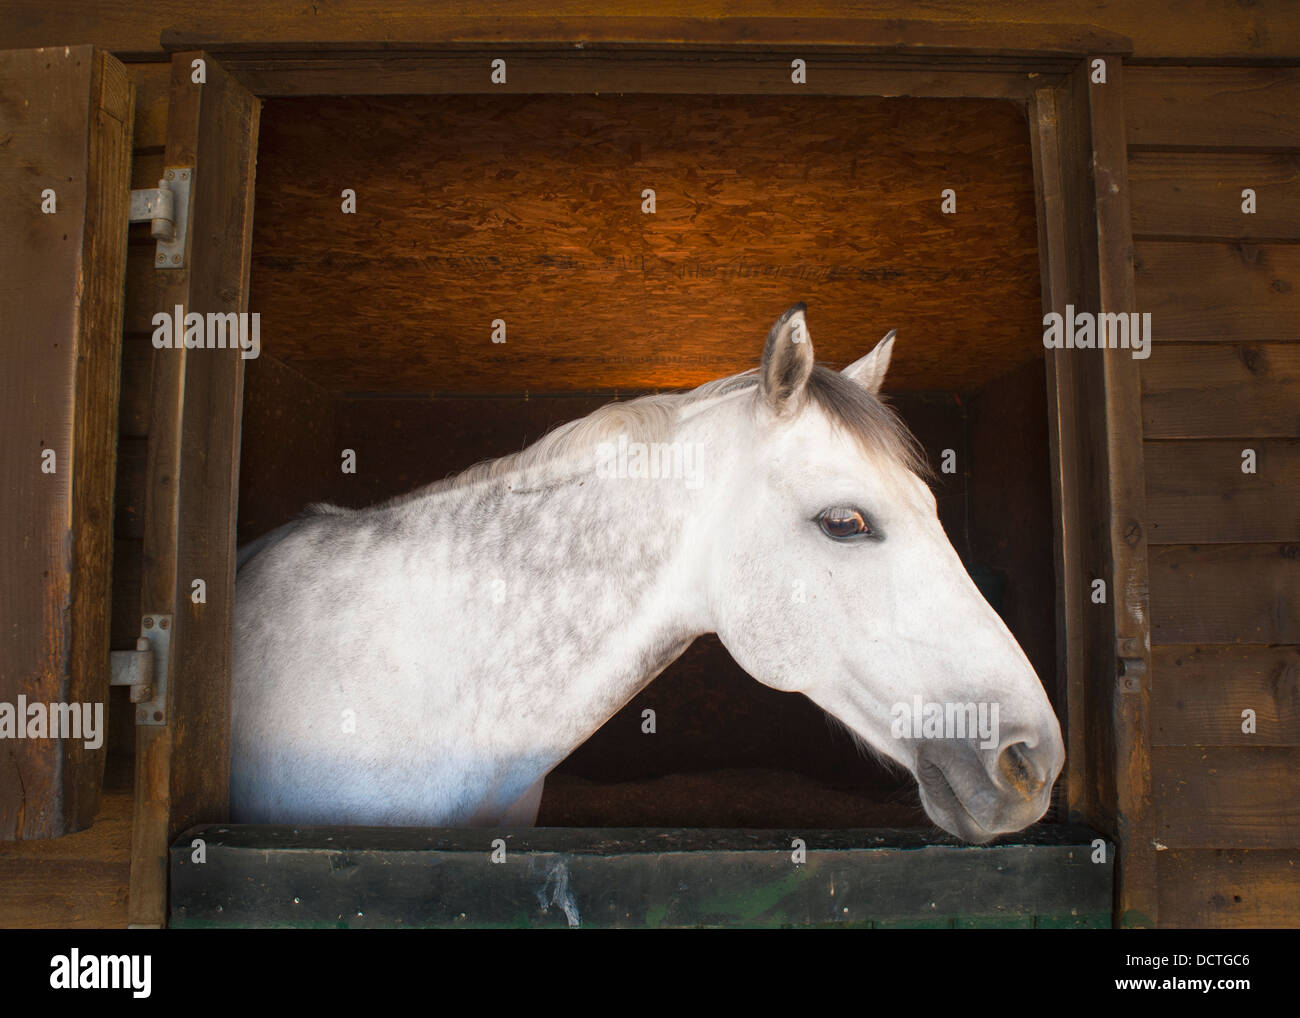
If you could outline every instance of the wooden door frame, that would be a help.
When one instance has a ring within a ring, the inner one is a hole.
[[[1091,27],[774,19],[697,22],[680,19],[585,19],[580,22],[495,22],[489,32],[471,21],[447,23],[436,39],[363,42],[324,40],[271,48],[252,38],[199,38],[164,32],[164,46],[174,51],[168,166],[175,132],[195,118],[188,70],[196,58],[255,97],[358,94],[587,93],[833,95],[1001,99],[1015,102],[1027,113],[1034,158],[1044,310],[1132,311],[1134,296],[1122,96],[1122,64],[1129,40]],[[1052,351],[1047,358],[1058,598],[1058,688],[1065,693],[1069,755],[1065,780],[1069,820],[1098,828],[1119,844],[1116,917],[1123,924],[1153,925],[1157,919],[1149,794],[1147,667],[1149,663],[1144,484],[1138,365],[1127,351]],[[242,366],[216,384],[223,396],[221,426],[203,430],[230,486],[223,502],[206,510],[227,536],[198,546],[226,585],[224,605],[173,637],[173,653],[187,660],[171,725],[163,731],[175,771],[177,727],[202,720],[213,730],[197,745],[214,774],[228,775],[231,608]],[[167,840],[192,824],[226,819],[229,796],[218,783],[182,773],[184,809],[174,795],[141,809],[139,783],[154,771],[147,740],[138,754],[136,836],[131,892],[132,921],[164,921]],[[176,509],[156,487],[172,474],[175,435],[193,424],[190,401],[176,405],[177,381],[160,383],[155,369],[154,423],[168,456],[150,460],[150,493],[171,516],[162,546],[176,548]],[[246,310],[252,186],[250,161],[243,199],[244,218],[230,230],[244,239],[237,292]],[[144,591],[149,604],[186,603],[173,562]],[[175,502],[196,506],[213,493],[214,474],[189,475],[181,468]],[[191,385],[217,361],[190,357]],[[790,82],[795,57],[808,64],[808,85]],[[1107,581],[1106,603],[1091,603],[1092,579]],[[489,65],[506,60],[507,83],[492,84]],[[146,535],[146,576],[159,560]],[[1095,60],[1104,62],[1105,83],[1093,82]],[[191,640],[207,648],[202,656],[186,648]]]

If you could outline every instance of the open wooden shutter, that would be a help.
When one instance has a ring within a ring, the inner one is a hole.
[[[0,840],[51,838],[87,828],[94,820],[103,776],[110,677],[109,611],[122,305],[129,214],[133,87],[122,64],[89,45],[0,52],[0,282],[0,337],[5,367],[0,373],[0,522],[4,560],[0,593]],[[37,724],[53,703],[99,715],[97,738],[54,738],[49,717],[43,739]]]
[[[236,507],[244,360],[236,350],[179,348],[153,350],[140,598],[141,613],[172,613],[165,725],[137,728],[135,801],[130,886],[130,924],[160,927],[166,920],[168,846],[182,830],[208,820],[225,820],[228,811],[229,749]],[[207,54],[192,52],[173,55],[166,138],[165,168],[192,174],[187,243],[183,268],[153,271],[149,298],[153,312],[242,313],[247,310],[260,101]],[[194,580],[203,579],[207,597],[197,604],[191,595]]]

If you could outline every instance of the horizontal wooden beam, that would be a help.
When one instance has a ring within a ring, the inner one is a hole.
[[[1132,42],[1120,34],[1090,25],[822,17],[504,17],[444,17],[409,26],[407,32],[366,43],[365,27],[351,24],[345,34],[324,28],[296,38],[279,34],[275,42],[282,49],[362,50],[465,49],[500,46],[546,48],[559,43],[577,48],[670,46],[703,48],[716,45],[763,50],[786,46],[869,50],[888,53],[949,54],[964,56],[1069,56],[1132,53]],[[221,54],[266,47],[265,34],[245,22],[216,31],[187,28],[162,31],[162,47],[173,50],[203,49]]]
[[[974,847],[916,830],[787,831],[540,828],[521,830],[315,828],[215,825],[188,830],[171,849],[171,923],[175,927],[570,927],[603,928],[719,926],[1018,925],[1067,926],[1111,925],[1113,850],[1107,844],[1104,862],[1093,862],[1095,832],[1079,827],[1041,825],[992,846]],[[806,861],[795,864],[793,839],[806,844]]]
[[[1160,345],[1158,355],[1142,363],[1143,433],[1146,439],[1261,437],[1300,437],[1300,343],[1266,343],[1247,345],[1216,343],[1171,343]]]
[[[1157,545],[1150,547],[1149,568],[1152,643],[1300,644],[1300,544],[1251,543],[1218,545]]]
[[[1173,646],[1155,646],[1152,655],[1152,746],[1300,746],[1300,646]],[[1253,711],[1253,724],[1248,731],[1243,731],[1245,710]]]
[[[1225,747],[1157,747],[1152,749],[1152,797],[1156,819],[1154,834],[1158,850],[1184,848],[1209,849],[1300,849],[1300,747],[1291,746]]]
[[[1291,243],[1300,240],[1300,158],[1297,154],[1201,152],[1137,152],[1130,153],[1129,168],[1134,235],[1140,240],[1154,239]],[[1243,212],[1243,190],[1254,191],[1254,213]]]
[[[1151,544],[1219,544],[1300,540],[1300,439],[1249,439],[1214,441],[1149,441],[1145,443],[1148,539]],[[1253,452],[1253,464],[1242,456],[1247,448]],[[1251,472],[1243,472],[1243,465],[1253,465]]]
[[[470,94],[733,94],[891,96],[1027,99],[1033,89],[1060,79],[1074,58],[973,59],[861,53],[803,53],[808,62],[806,84],[792,81],[791,57],[787,54],[711,50],[691,51],[570,50],[561,52],[497,48],[470,53],[448,49],[433,51],[246,51],[237,48],[221,55],[223,65],[259,96]],[[505,81],[493,81],[491,61],[505,59]]]
[[[1296,877],[1295,851],[1286,850],[1170,850],[1158,854],[1161,925],[1167,927],[1203,929],[1208,928],[1294,928],[1300,926],[1300,881]]]
[[[259,38],[271,43],[305,39],[344,41],[382,34],[385,40],[435,40],[463,32],[469,7],[458,0],[430,0],[417,4],[394,4],[389,0],[337,0],[328,4],[305,4],[297,0],[262,0],[253,11],[241,0],[155,0],[149,4],[53,5],[46,0],[3,0],[0,5],[0,41],[13,47],[91,42],[121,54],[149,56],[159,53],[161,29],[183,29],[203,43],[223,38]],[[1030,28],[1026,16],[1042,24],[1091,22],[1100,28],[1084,28],[1099,53],[1110,35],[1132,41],[1133,53],[1144,60],[1212,63],[1281,61],[1300,57],[1300,26],[1287,0],[1262,0],[1256,3],[1200,3],[1192,13],[1186,0],[1147,0],[1140,4],[1100,4],[1091,0],[961,0],[929,0],[923,11],[941,24],[972,23],[1011,36]],[[504,25],[501,31],[531,39],[553,35],[558,23],[590,23],[589,12],[599,9],[599,21],[614,26],[636,22],[686,26],[724,22],[736,27],[797,20],[767,16],[781,8],[769,0],[664,0],[653,6],[659,17],[645,18],[646,5],[638,0],[606,0],[597,6],[586,0],[497,0],[478,25]],[[803,0],[797,6],[802,32],[826,36],[833,27],[860,22],[920,24],[916,0]]]
[[[1210,148],[1300,152],[1300,133],[1296,132],[1295,111],[1300,105],[1300,67],[1138,67],[1129,69],[1126,82],[1127,140],[1130,147],[1176,149],[1203,149]]]
[[[1300,338],[1300,246],[1290,244],[1204,243],[1141,241],[1135,244],[1136,300],[1134,310],[1152,313],[1153,359],[1164,356],[1165,341],[1260,342],[1294,342]]]

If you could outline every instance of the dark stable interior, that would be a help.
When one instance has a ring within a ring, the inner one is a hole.
[[[1023,115],[1008,103],[956,100],[663,96],[433,96],[268,100],[262,112],[250,310],[261,314],[262,354],[246,364],[238,529],[241,544],[292,518],[313,501],[366,506],[512,451],[615,398],[694,385],[756,365],[770,321],[798,299],[809,303],[809,331],[819,359],[837,369],[866,352],[889,327],[900,331],[885,392],[927,450],[945,531],[1041,675],[1065,728],[1064,697],[1058,681],[1049,434],[1030,143]],[[769,690],[745,674],[711,634],[692,647],[549,775],[538,823],[545,826],[842,828],[928,826],[911,776],[875,761],[806,697]],[[491,321],[508,322],[507,344],[490,343]],[[356,215],[340,212],[343,188],[356,191]],[[357,473],[339,469],[344,448],[356,450]],[[642,710],[656,711],[656,734],[642,734]],[[642,213],[643,188],[655,188],[657,211]],[[956,215],[940,211],[944,188],[955,191]],[[939,470],[946,449],[956,452],[955,473]]]

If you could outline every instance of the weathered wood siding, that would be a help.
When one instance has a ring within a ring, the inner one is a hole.
[[[1291,67],[1129,67],[1126,100],[1138,310],[1153,313],[1154,353],[1142,366],[1153,659],[1151,682],[1151,784],[1160,926],[1300,925],[1300,553],[1300,159],[1300,72]],[[1258,212],[1242,213],[1244,188],[1256,190]],[[1256,452],[1257,473],[1242,473],[1243,449]],[[1242,711],[1255,711],[1257,732],[1242,732]]]
[[[1139,309],[1153,311],[1159,350],[1142,369],[1155,622],[1151,735],[1157,827],[1164,832],[1157,854],[1159,921],[1164,925],[1297,925],[1300,907],[1294,775],[1300,737],[1300,644],[1294,617],[1296,560],[1285,556],[1297,545],[1293,465],[1300,431],[1300,340],[1298,322],[1296,70],[1264,65],[1300,58],[1300,17],[1292,0],[1200,5],[1191,15],[1184,0],[1100,6],[1090,0],[1045,0],[1034,8],[1034,21],[1096,24],[1133,38],[1135,59],[1224,67],[1130,66],[1125,77]],[[137,7],[67,9],[41,0],[0,0],[0,48],[92,42],[138,62],[128,65],[136,90],[134,187],[156,186],[166,134],[168,65],[159,26],[211,39],[359,39],[384,34],[428,41],[455,35],[450,3],[395,9],[389,0],[353,0],[321,10],[281,0],[263,6],[255,18],[233,0],[168,0]],[[132,790],[113,787],[113,753],[132,744],[130,727],[110,736],[109,776],[94,827],[80,835],[1,850],[0,925],[125,926]],[[128,647],[139,623],[144,444],[148,436],[153,352],[148,342],[151,247],[145,227],[133,227],[126,296],[113,583],[112,647]],[[925,17],[1003,24],[1012,39],[1026,13],[1020,0],[939,0],[926,6]],[[759,5],[702,0],[673,0],[640,25],[666,39],[665,18],[743,16]],[[817,0],[800,8],[805,16],[915,17],[915,4]],[[539,38],[565,18],[581,18],[589,6],[578,0],[541,4],[517,0],[498,13],[532,20]],[[1239,596],[1253,600],[1247,618],[1268,623],[1268,641],[1222,619]],[[1236,555],[1225,591],[1185,575]],[[1260,471],[1252,480],[1234,473],[1241,447],[1259,451]],[[1259,191],[1259,214],[1241,217],[1239,193],[1247,185]],[[1236,704],[1257,710],[1258,734],[1243,735]],[[614,17],[638,12],[635,3],[611,3],[604,10]],[[842,42],[843,25],[821,37]]]

